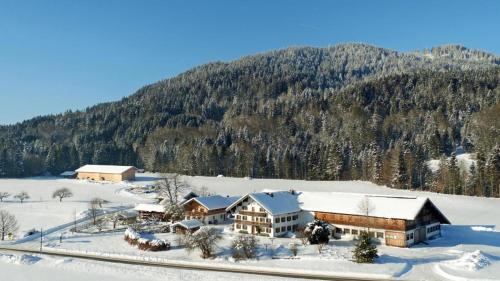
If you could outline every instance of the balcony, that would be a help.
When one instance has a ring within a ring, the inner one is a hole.
[[[242,210],[238,212],[238,214],[243,215],[255,217],[267,217],[267,213],[265,212],[256,212]]]
[[[247,225],[259,226],[268,227],[272,227],[272,223],[270,222],[259,222],[255,221],[241,220],[235,219],[234,222],[238,224]]]

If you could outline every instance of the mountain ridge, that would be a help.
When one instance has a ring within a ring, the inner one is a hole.
[[[480,150],[486,158],[494,159],[496,133],[485,131],[481,123],[497,125],[485,116],[485,112],[496,112],[500,94],[498,56],[454,45],[438,47],[419,53],[403,53],[363,44],[344,44],[326,48],[295,47],[249,56],[230,62],[217,62],[201,65],[171,78],[147,85],[119,101],[99,104],[85,110],[39,117],[6,127],[0,127],[0,176],[20,176],[50,172],[54,174],[86,163],[135,165],[154,171],[207,175],[221,174],[240,176],[324,179],[366,179],[392,185],[391,173],[401,152],[412,151],[416,153],[404,161],[410,161],[407,184],[412,187],[429,188],[430,184],[422,179],[422,160],[450,154],[458,145],[475,152]],[[373,178],[374,160],[379,166],[377,179]],[[436,180],[428,173],[427,181]],[[5,169],[15,163],[16,169]],[[414,180],[419,173],[420,181]],[[372,159],[376,153],[379,160]]]

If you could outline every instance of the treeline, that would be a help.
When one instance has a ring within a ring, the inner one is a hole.
[[[0,127],[0,176],[21,176],[47,173],[56,174],[86,163],[135,165],[151,171],[172,172],[193,175],[217,175],[322,180],[345,180],[362,179],[399,188],[485,196],[498,196],[499,183],[498,150],[500,115],[500,72],[497,58],[480,52],[453,47],[431,49],[432,59],[416,54],[404,54],[364,45],[341,45],[327,49],[305,48],[288,49],[245,58],[231,63],[216,63],[198,67],[174,78],[144,87],[135,94],[118,102],[97,105],[82,112],[68,112],[60,115],[39,117],[15,125]],[[453,168],[444,167],[435,175],[427,167],[427,160],[450,157],[458,147],[478,155],[475,174],[469,171],[456,173]]]

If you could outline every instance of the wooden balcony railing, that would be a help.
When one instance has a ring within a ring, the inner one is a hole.
[[[241,220],[237,220],[237,219],[233,221],[236,223],[246,225],[262,226],[267,227],[272,227],[272,223],[270,222],[261,222],[255,221]]]
[[[238,214],[243,215],[257,217],[267,217],[267,213],[265,212],[256,212],[240,210]]]

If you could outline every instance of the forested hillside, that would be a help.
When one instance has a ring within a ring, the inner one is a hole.
[[[396,188],[428,189],[432,191],[486,196],[500,196],[500,176],[500,57],[458,46],[446,46],[413,53],[403,53],[361,44],[345,44],[327,48],[291,48],[247,57],[228,63],[212,63],[195,68],[176,77],[143,87],[133,95],[117,102],[101,104],[81,111],[34,118],[15,125],[0,127],[0,177],[15,177],[48,173],[56,174],[86,163],[135,165],[153,171],[176,172],[193,175],[218,175],[308,179],[362,179],[390,185]],[[468,171],[460,170],[453,161],[453,153],[458,146],[476,154],[477,164]],[[432,174],[424,163],[427,159],[450,157],[436,175]]]

